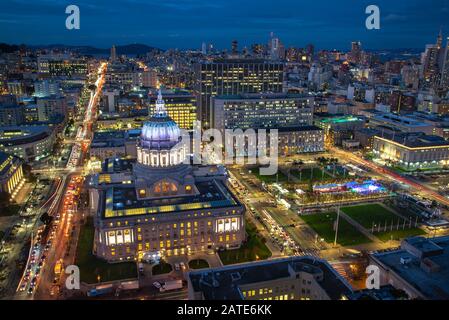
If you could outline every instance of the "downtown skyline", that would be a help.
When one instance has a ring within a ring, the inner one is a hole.
[[[6,4],[0,13],[0,301],[131,300],[155,304],[165,314],[192,319],[279,314],[276,301],[298,301],[298,305],[286,304],[285,309],[307,305],[307,301],[424,300],[449,300],[449,20],[449,0],[367,1],[210,0],[100,0],[90,3],[86,0],[3,0]],[[207,303],[198,308],[192,301]],[[212,302],[220,301],[221,309]]]
[[[422,48],[425,44],[433,42],[435,35],[441,28],[445,34],[449,28],[447,17],[449,10],[449,0],[434,0],[429,2],[417,1],[398,2],[392,3],[382,0],[375,3],[381,9],[381,30],[367,30],[365,26],[365,8],[372,3],[364,0],[349,4],[346,0],[338,3],[327,1],[316,3],[306,3],[302,1],[279,1],[275,7],[271,0],[242,2],[217,0],[210,2],[200,0],[172,1],[161,2],[132,0],[120,1],[97,1],[94,5],[82,0],[72,4],[79,5],[81,13],[81,30],[67,30],[64,23],[66,18],[65,8],[72,3],[68,1],[42,1],[38,4],[27,0],[7,0],[7,4],[0,14],[0,41],[13,44],[42,45],[62,44],[67,45],[87,45],[103,48],[132,43],[140,43],[164,49],[174,48],[185,49],[199,48],[202,42],[211,43],[218,49],[229,48],[231,41],[238,40],[240,48],[249,47],[253,43],[266,43],[271,31],[284,41],[285,46],[303,46],[312,42],[318,49],[346,49],[349,43],[355,39],[361,41],[366,49]]]

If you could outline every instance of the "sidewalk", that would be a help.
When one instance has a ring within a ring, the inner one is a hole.
[[[353,219],[351,218],[345,213],[341,210],[340,209],[340,214],[346,221],[352,225],[359,231],[368,238],[375,243],[380,244],[378,243],[383,243],[382,241],[373,235],[361,225]]]

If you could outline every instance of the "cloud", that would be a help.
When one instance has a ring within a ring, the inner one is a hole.
[[[406,21],[408,19],[407,16],[398,14],[388,14],[387,16],[382,19],[382,20],[387,21]]]

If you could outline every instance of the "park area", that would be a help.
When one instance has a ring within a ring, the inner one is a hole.
[[[208,262],[202,259],[196,259],[194,260],[190,260],[188,264],[190,269],[205,269],[210,267]]]
[[[167,274],[173,271],[173,269],[171,265],[165,262],[161,261],[160,262],[160,263],[152,267],[152,275],[158,275]]]
[[[315,168],[294,169],[290,170],[290,182],[298,181],[302,183],[316,182],[325,181],[335,180],[336,179],[323,169],[317,167]],[[260,175],[259,169],[252,169],[252,172],[260,181],[268,184],[277,183],[282,183],[289,182],[288,176],[279,170],[277,174],[268,176],[264,175]]]
[[[342,211],[370,232],[371,232],[382,241],[396,240],[400,240],[404,238],[425,234],[423,230],[415,226],[415,222],[413,221],[407,220],[397,215],[393,212],[380,204],[369,204],[365,205],[342,208]]]
[[[283,182],[288,182],[288,177],[281,172],[279,171],[277,174],[268,176],[269,175],[261,175],[259,171],[259,169],[256,169],[252,170],[253,174],[262,182],[269,184]]]
[[[304,183],[322,181],[336,180],[334,178],[323,169],[319,168],[306,168],[301,170],[295,169],[296,170],[291,170],[291,175],[292,175],[301,182]]]
[[[247,239],[245,243],[238,249],[234,250],[228,250],[219,252],[219,256],[223,264],[227,265],[248,262],[260,260],[265,260],[271,257],[272,253],[265,244],[263,239],[257,232],[257,228],[251,223],[247,221],[246,226]]]
[[[85,225],[82,226],[79,238],[75,263],[80,268],[80,273],[81,281],[90,284],[101,282],[105,282],[137,278],[137,267],[135,262],[127,262],[115,264],[110,264],[105,261],[94,256],[92,252],[94,237],[94,228],[92,219],[88,219]]]
[[[333,244],[335,240],[335,230],[334,226],[337,219],[337,213],[333,212],[328,212],[324,213],[320,213],[301,216],[301,217],[326,243]],[[339,220],[338,236],[337,243],[342,246],[353,246],[371,242],[372,241],[360,232],[354,227],[341,217]]]

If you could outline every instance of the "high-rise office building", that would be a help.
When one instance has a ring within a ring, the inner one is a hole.
[[[202,45],[201,50],[202,54],[206,55],[207,53],[207,46],[205,42],[203,42]]]
[[[176,122],[181,129],[188,130],[193,130],[194,126],[194,123],[197,118],[197,101],[196,96],[186,91],[177,90],[169,91],[163,91],[165,104],[169,116]],[[149,114],[153,114],[155,110],[157,102],[158,94],[155,92],[149,94]]]
[[[440,84],[443,89],[449,90],[449,38],[448,36],[446,46],[444,50],[443,56],[442,69],[441,83]]]
[[[194,66],[195,78],[194,91],[197,96],[199,117],[202,122],[202,127],[209,127],[213,123],[214,115],[211,101],[211,97],[222,95],[233,95],[245,93],[261,93],[266,92],[277,93],[282,92],[283,88],[284,74],[284,64],[280,62],[268,61],[260,59],[224,59],[211,62],[205,62],[199,63]]]
[[[270,40],[269,44],[270,54],[271,59],[276,60],[281,60],[285,58],[285,48],[279,38],[275,36],[273,32],[270,35]]]
[[[295,94],[284,94],[246,94],[230,96],[218,96],[213,98],[214,110],[215,115],[214,120],[213,127],[223,132],[227,129],[240,129],[244,130],[249,129],[276,129],[284,127],[290,127],[311,126],[313,123],[313,97]]]
[[[445,49],[442,46],[442,35],[440,31],[436,44],[430,44],[426,46],[425,52],[421,55],[422,72],[422,76],[427,86],[434,86],[439,84],[441,79],[442,63],[442,53]]]
[[[117,60],[116,47],[113,45],[111,49],[110,60],[113,62]]]
[[[232,51],[231,51],[233,55],[237,55],[238,53],[238,42],[237,40],[233,40],[232,43]]]

